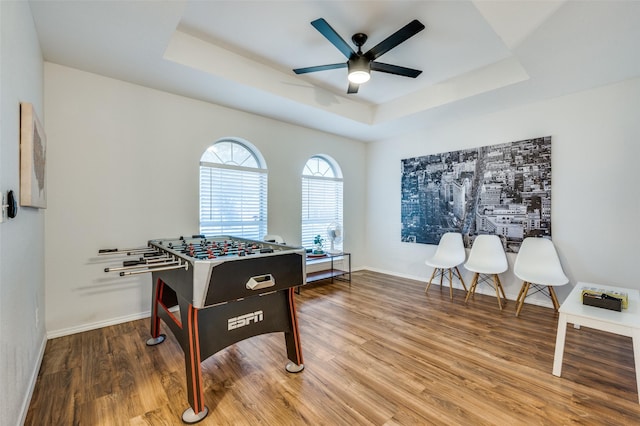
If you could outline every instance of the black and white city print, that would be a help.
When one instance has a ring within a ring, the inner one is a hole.
[[[517,252],[523,239],[532,236],[551,236],[551,136],[475,148],[411,158],[401,160],[402,173],[401,184],[401,198],[402,242],[436,244],[445,232],[461,232],[467,248],[471,246],[474,237],[481,234],[495,234],[500,237],[507,252]]]

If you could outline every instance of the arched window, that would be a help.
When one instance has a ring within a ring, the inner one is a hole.
[[[327,228],[334,223],[342,226],[343,214],[343,181],[340,168],[333,160],[325,156],[316,155],[310,158],[305,165],[302,174],[302,246],[309,248],[314,247],[314,237],[319,234],[327,243],[324,247],[329,248],[330,242],[327,237]],[[335,250],[342,250],[342,242],[337,242],[334,247]]]
[[[200,164],[200,233],[207,235],[229,235],[259,240],[266,234],[267,224],[267,170],[261,155],[257,149],[247,142],[234,139],[223,139],[210,146],[201,157]]]

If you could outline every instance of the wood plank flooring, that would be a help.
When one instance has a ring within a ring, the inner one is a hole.
[[[551,375],[558,315],[550,309],[526,304],[519,318],[514,316],[515,302],[510,300],[501,313],[493,296],[478,295],[465,306],[463,292],[456,289],[450,302],[448,289],[433,285],[425,295],[425,283],[366,271],[354,272],[352,285],[338,281],[305,286],[297,297],[305,369],[298,375],[285,372],[286,356],[282,332],[251,338],[224,349],[202,363],[206,404],[211,412],[199,425],[567,425],[639,425],[640,417],[631,339],[590,329],[568,327],[562,378]],[[188,408],[183,353],[167,327],[168,340],[155,347],[144,346],[149,334],[148,320],[143,320],[50,340],[47,346],[25,425],[179,425],[182,411]]]

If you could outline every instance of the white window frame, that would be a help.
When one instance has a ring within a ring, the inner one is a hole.
[[[261,240],[267,229],[267,192],[268,172],[265,162],[258,149],[246,141],[232,138],[218,140],[202,154],[200,162],[199,197],[199,223],[200,233],[208,236],[217,235],[228,235],[250,239]],[[216,146],[222,151],[216,152]]]

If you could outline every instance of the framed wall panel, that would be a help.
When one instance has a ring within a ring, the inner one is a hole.
[[[35,112],[32,104],[24,102],[20,104],[20,117],[21,122],[20,131],[20,205],[41,208],[46,208],[46,187],[45,183],[46,149],[46,139],[43,127]]]

